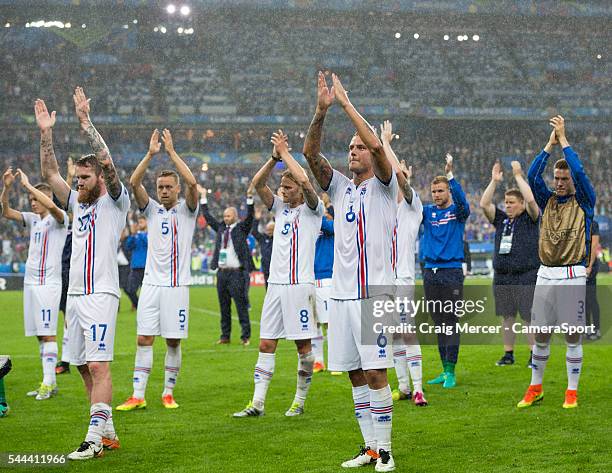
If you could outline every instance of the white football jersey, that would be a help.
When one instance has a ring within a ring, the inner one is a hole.
[[[398,206],[396,226],[394,232],[392,256],[396,278],[409,278],[415,281],[415,263],[416,245],[419,230],[422,219],[423,204],[413,188],[413,196],[411,205],[403,197]]]
[[[149,201],[144,211],[147,221],[148,240],[147,255],[143,284],[172,287],[187,286],[191,284],[191,246],[199,209],[199,204],[192,213],[185,200],[181,200],[170,210],[149,197]]]
[[[268,282],[275,284],[300,284],[307,283],[314,284],[314,258],[316,241],[319,235],[322,217],[325,209],[323,203],[319,200],[316,210],[310,209],[306,203],[292,208],[275,195],[271,210],[275,216],[275,226]]]
[[[72,237],[72,250],[68,294],[75,295],[87,295],[97,293],[108,293],[120,297],[117,254],[120,236],[126,224],[126,218],[130,205],[130,199],[127,191],[122,184],[120,196],[115,200],[107,193],[103,195],[93,204],[82,204],[77,201],[78,192],[71,190],[68,201],[69,209],[73,214]]]
[[[394,173],[388,186],[384,184],[375,176],[357,186],[348,178],[334,169],[328,192],[332,200],[335,214],[334,225],[335,236],[334,249],[334,261],[332,281],[332,298],[346,300],[363,299],[386,293],[394,284],[394,275],[392,265],[392,240],[397,212],[397,203],[398,183]]]
[[[30,231],[30,239],[24,281],[24,285],[56,285],[61,286],[61,262],[64,244],[66,239],[68,226],[68,215],[62,211],[64,218],[62,225],[49,213],[43,220],[36,213],[26,212],[21,213],[24,225]]]

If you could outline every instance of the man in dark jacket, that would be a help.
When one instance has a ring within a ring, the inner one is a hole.
[[[221,334],[218,344],[226,344],[230,342],[231,326],[231,299],[233,299],[237,308],[239,321],[241,326],[241,343],[245,346],[250,344],[251,329],[248,311],[248,298],[245,289],[250,273],[254,269],[251,254],[247,243],[247,239],[252,227],[254,215],[254,207],[252,195],[247,193],[247,204],[248,212],[247,216],[243,221],[239,221],[236,208],[232,207],[226,208],[223,213],[223,221],[219,222],[211,215],[207,203],[207,192],[203,191],[201,199],[202,209],[208,225],[216,232],[216,244],[210,269],[218,269],[217,278],[217,287],[221,316]]]

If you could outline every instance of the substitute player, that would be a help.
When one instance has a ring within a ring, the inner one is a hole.
[[[539,327],[557,327],[564,323],[572,327],[584,326],[585,318],[586,267],[589,260],[590,238],[596,200],[595,192],[576,153],[572,149],[566,137],[564,118],[558,115],[549,120],[553,129],[547,144],[531,164],[528,174],[529,184],[542,213],[539,243],[539,257],[541,262],[534,297],[532,325]],[[533,360],[531,383],[524,397],[518,404],[519,408],[528,407],[543,399],[543,376],[550,353],[550,333],[536,333]],[[568,382],[563,408],[577,408],[577,389],[582,366],[583,353],[580,334],[567,333],[565,337],[567,346],[566,363]],[[542,176],[553,148],[557,144],[561,145],[565,157],[554,164],[554,191],[548,188]]]
[[[288,151],[287,138],[280,130],[271,137],[276,151],[253,178],[252,184],[265,205],[276,216],[268,286],[262,310],[260,334],[259,354],[254,373],[254,394],[251,402],[241,411],[234,413],[234,417],[263,416],[266,395],[275,367],[275,353],[279,339],[284,338],[295,341],[298,353],[297,387],[293,403],[286,412],[286,416],[298,416],[304,414],[304,404],[310,387],[313,371],[314,357],[311,346],[311,338],[316,336],[316,320],[313,309],[314,297],[314,259],[315,245],[324,211],[323,205],[303,169]],[[274,195],[266,183],[272,171],[281,159],[288,169],[281,176],[282,199]]]
[[[67,307],[69,330],[71,364],[76,365],[84,381],[90,403],[90,419],[86,438],[76,450],[67,456],[72,460],[84,460],[103,455],[103,446],[110,448],[119,448],[119,442],[114,429],[111,404],[112,396],[112,385],[110,363],[113,359],[116,318],[120,294],[118,277],[117,248],[130,204],[128,193],[118,178],[108,147],[89,118],[90,106],[82,88],[76,87],[73,97],[76,113],[82,131],[88,139],[95,154],[83,156],[75,162],[76,167],[77,191],[72,190],[60,175],[52,144],[52,128],[55,122],[55,112],[49,113],[44,102],[37,99],[35,106],[36,119],[41,132],[40,156],[42,173],[60,202],[67,202],[68,210],[73,213],[72,248]]]
[[[418,195],[410,185],[412,174],[412,166],[406,168],[404,160],[400,163],[391,146],[391,142],[394,138],[391,121],[386,120],[381,126],[381,139],[385,153],[396,174],[401,192],[398,195],[398,207],[395,227],[393,236],[392,257],[393,268],[395,273],[395,282],[397,287],[396,298],[400,299],[414,300],[415,287],[416,243],[422,218],[423,205]],[[416,333],[403,333],[394,335],[393,344],[393,359],[399,386],[392,392],[393,400],[406,400],[413,399],[414,404],[419,407],[427,406],[427,402],[423,394],[422,381],[422,357],[421,348]],[[399,323],[415,327],[415,315],[406,307],[401,311]],[[410,389],[410,379],[412,379],[413,393]]]
[[[24,311],[25,335],[38,337],[40,354],[42,363],[43,379],[38,389],[28,393],[28,396],[36,396],[36,400],[45,400],[57,393],[55,365],[57,361],[58,348],[56,338],[57,326],[61,292],[61,259],[64,242],[66,238],[68,222],[68,215],[53,203],[51,187],[44,183],[32,186],[24,172],[19,169],[15,175],[10,167],[3,175],[2,208],[2,216],[21,223],[29,230],[30,238],[24,281]],[[29,198],[33,212],[20,212],[11,208],[9,204],[9,191],[17,175],[20,175],[21,184],[30,194]]]
[[[181,339],[186,339],[188,334],[191,245],[199,208],[197,182],[189,168],[175,151],[170,131],[164,128],[162,138],[167,153],[178,172],[166,170],[160,172],[156,180],[158,203],[150,198],[142,183],[144,175],[154,155],[160,152],[159,131],[155,130],[151,137],[148,151],[131,176],[130,183],[139,208],[148,221],[148,243],[144,278],[137,310],[137,347],[133,380],[133,393],[126,402],[118,406],[116,410],[127,411],[146,407],[145,393],[148,379],[153,363],[153,343],[156,335],[166,339],[165,373],[164,390],[162,394],[162,402],[165,408],[173,409],[179,407],[172,396],[181,365]],[[179,200],[181,189],[179,174],[186,186],[185,199]]]
[[[480,205],[487,219],[496,228],[493,263],[494,273],[493,287],[497,315],[502,317],[503,340],[505,353],[495,365],[502,366],[514,364],[514,344],[516,336],[514,328],[517,311],[526,326],[530,326],[533,298],[539,265],[538,248],[540,211],[530,188],[522,173],[521,164],[517,161],[512,161],[511,166],[518,188],[509,188],[504,195],[505,211],[499,210],[492,201],[498,185],[503,181],[503,173],[500,163],[495,163],[492,169],[492,177],[480,200]],[[534,340],[533,334],[527,333],[528,344],[533,349]],[[531,367],[531,355],[527,366]]]
[[[439,354],[444,371],[426,384],[442,384],[445,389],[456,387],[455,369],[459,354],[460,336],[455,327],[459,319],[454,310],[448,312],[442,309],[449,301],[456,309],[456,304],[463,299],[463,288],[464,276],[462,267],[465,255],[463,238],[466,221],[470,214],[469,204],[460,184],[453,176],[453,157],[448,153],[446,157],[445,176],[438,176],[433,179],[431,185],[431,193],[434,203],[423,207],[423,221],[424,233],[421,242],[421,254],[424,261],[423,280],[424,291],[428,306],[432,306],[431,315],[436,327],[446,326],[446,331],[437,334]]]
[[[332,75],[333,87],[328,89],[324,75],[319,71],[318,78],[317,107],[306,137],[303,152],[314,175],[320,185],[329,195],[334,206],[335,222],[334,263],[328,337],[329,341],[329,370],[334,371],[347,371],[351,380],[356,417],[364,439],[364,446],[354,458],[343,463],[344,468],[358,467],[376,462],[376,471],[392,471],[396,467],[391,452],[391,433],[393,406],[391,390],[387,378],[387,369],[394,365],[385,337],[378,337],[378,345],[361,343],[362,303],[376,296],[387,296],[388,289],[394,292],[394,281],[391,263],[392,236],[397,210],[398,183],[392,168],[385,155],[382,144],[371,127],[352,105],[345,90],[337,76]],[[351,120],[357,131],[349,144],[348,165],[352,180],[335,170],[320,152],[323,123],[328,110],[334,100],[338,101]]]

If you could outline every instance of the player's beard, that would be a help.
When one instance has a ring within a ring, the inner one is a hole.
[[[77,201],[80,203],[90,204],[94,202],[100,197],[101,191],[101,185],[99,182],[90,190],[88,190],[82,187],[83,188],[78,189],[78,196]]]

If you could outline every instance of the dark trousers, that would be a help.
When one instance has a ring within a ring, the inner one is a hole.
[[[436,326],[440,326],[445,325],[452,328],[450,335],[443,333],[437,333],[439,353],[442,363],[449,362],[457,364],[460,342],[460,335],[456,329],[456,325],[459,320],[454,311],[445,312],[443,309],[446,302],[451,300],[454,304],[458,301],[463,299],[463,286],[464,278],[462,268],[443,268],[436,271],[429,269],[424,269],[423,276],[424,290],[428,309],[433,320]]]
[[[600,328],[600,308],[597,299],[597,295],[596,291],[597,287],[596,282],[596,278],[587,279],[586,292],[586,319],[587,325],[593,324],[598,331]]]
[[[144,275],[144,268],[132,268],[129,273],[125,291],[131,302],[133,307],[138,307],[138,298],[137,291],[140,289]]]
[[[221,339],[229,340],[231,333],[231,300],[233,299],[237,309],[239,321],[241,328],[241,339],[247,339],[251,337],[251,329],[248,310],[248,303],[246,285],[245,279],[250,280],[248,271],[242,270],[224,270],[220,269],[217,274],[217,289],[221,315]]]

